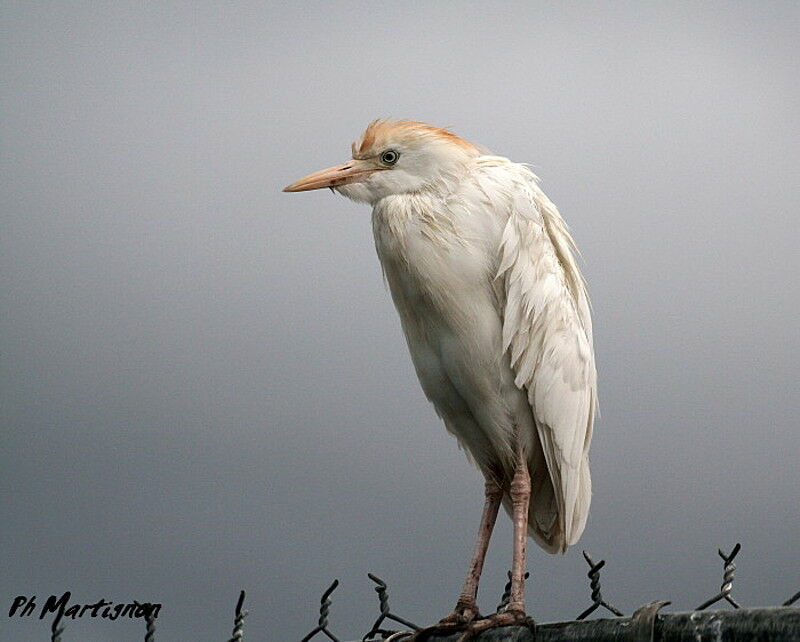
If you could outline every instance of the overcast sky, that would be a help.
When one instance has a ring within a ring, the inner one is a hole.
[[[377,116],[409,117],[445,126],[501,155],[531,163],[575,233],[593,299],[601,407],[592,447],[593,504],[585,536],[564,558],[530,547],[529,612],[540,621],[574,618],[590,601],[581,548],[606,561],[603,596],[627,613],[652,599],[671,599],[675,610],[689,610],[718,591],[722,567],[715,550],[742,542],[735,594],[746,605],[775,605],[798,590],[800,307],[798,3],[391,3],[3,3],[1,20],[0,327],[2,466],[0,604],[6,614],[14,596],[72,592],[74,602],[161,601],[157,640],[225,640],[239,589],[248,589],[247,639],[296,641],[316,625],[319,595],[335,577],[331,628],[341,639],[361,638],[379,612],[368,570],[388,580],[393,611],[423,625],[448,614],[460,590],[482,504],[482,483],[420,391],[374,250],[368,209],[325,191],[289,196],[280,188],[308,172],[348,159],[350,142]],[[496,607],[511,559],[511,521],[503,514],[491,547],[479,602],[485,612]],[[140,640],[144,624],[85,620],[68,623],[63,642]],[[47,623],[0,615],[0,640],[46,639]]]

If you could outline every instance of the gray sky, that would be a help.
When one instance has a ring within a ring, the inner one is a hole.
[[[715,552],[742,541],[736,594],[747,605],[777,604],[797,590],[800,312],[797,43],[800,15],[797,3],[540,4],[198,3],[2,3],[2,154],[0,178],[0,341],[2,448],[1,601],[6,612],[15,595],[72,592],[77,602],[162,601],[158,640],[225,640],[239,588],[248,589],[248,639],[297,640],[316,624],[319,595],[335,576],[343,582],[333,597],[332,629],[345,640],[365,633],[378,611],[368,570],[388,580],[393,610],[421,624],[449,613],[460,588],[482,504],[482,483],[420,392],[373,248],[368,209],[325,191],[289,196],[279,190],[300,175],[347,159],[350,143],[373,117],[409,117],[443,125],[501,155],[531,163],[575,232],[593,297],[602,412],[592,445],[593,505],[584,538],[563,558],[531,548],[528,611],[539,620],[571,619],[589,603],[582,548],[608,560],[603,595],[628,613],[652,598],[672,599],[676,610],[688,610],[718,590],[721,566]],[[503,515],[490,551],[480,604],[488,612],[498,601],[511,555],[510,523]],[[141,624],[84,620],[68,624],[64,641],[141,640]],[[47,624],[1,616],[0,640],[45,639]]]

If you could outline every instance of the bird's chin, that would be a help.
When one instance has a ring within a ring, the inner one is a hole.
[[[374,195],[366,181],[360,181],[332,188],[337,192],[354,201],[364,203],[372,203],[376,200]]]

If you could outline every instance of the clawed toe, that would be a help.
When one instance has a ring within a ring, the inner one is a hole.
[[[481,617],[476,607],[467,607],[463,608],[457,608],[449,615],[442,619],[436,624],[416,632],[416,634],[409,639],[409,642],[424,642],[435,636],[440,637],[450,635],[458,632],[465,631],[472,622]]]
[[[475,605],[458,607],[449,615],[439,621],[438,625],[466,625],[482,617]]]
[[[458,642],[467,642],[484,631],[495,628],[510,626],[526,626],[532,629],[535,625],[533,619],[529,617],[522,611],[504,611],[487,617],[481,617],[476,613],[471,620],[467,620],[467,614],[456,611],[444,618],[437,624],[418,631],[415,635],[409,638],[408,642],[426,642],[434,637],[445,637],[461,631],[462,635],[458,638]]]
[[[459,637],[458,642],[466,642],[482,632],[493,628],[497,628],[509,626],[527,626],[532,629],[535,625],[533,619],[529,617],[522,611],[513,610],[509,610],[504,612],[496,614],[471,622],[465,629],[463,634]]]
[[[408,639],[408,642],[427,642],[433,637],[441,637],[465,630],[468,624],[464,623],[445,621],[449,618],[447,618],[434,625],[425,628],[418,631]]]

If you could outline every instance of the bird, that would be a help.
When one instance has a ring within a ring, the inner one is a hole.
[[[438,623],[439,630],[457,627],[472,635],[484,629],[530,622],[525,612],[524,582],[528,535],[548,553],[563,553],[579,539],[586,525],[591,497],[589,452],[597,406],[597,378],[588,287],[578,264],[579,254],[565,220],[540,187],[538,178],[527,164],[512,162],[443,128],[413,120],[375,119],[352,145],[350,160],[308,175],[283,188],[286,193],[328,188],[352,200],[372,205],[372,226],[377,253],[421,387],[445,425],[484,477],[484,504],[473,554],[454,611]],[[478,587],[488,546],[501,504],[514,522],[509,604],[504,612],[482,617],[477,606]]]

